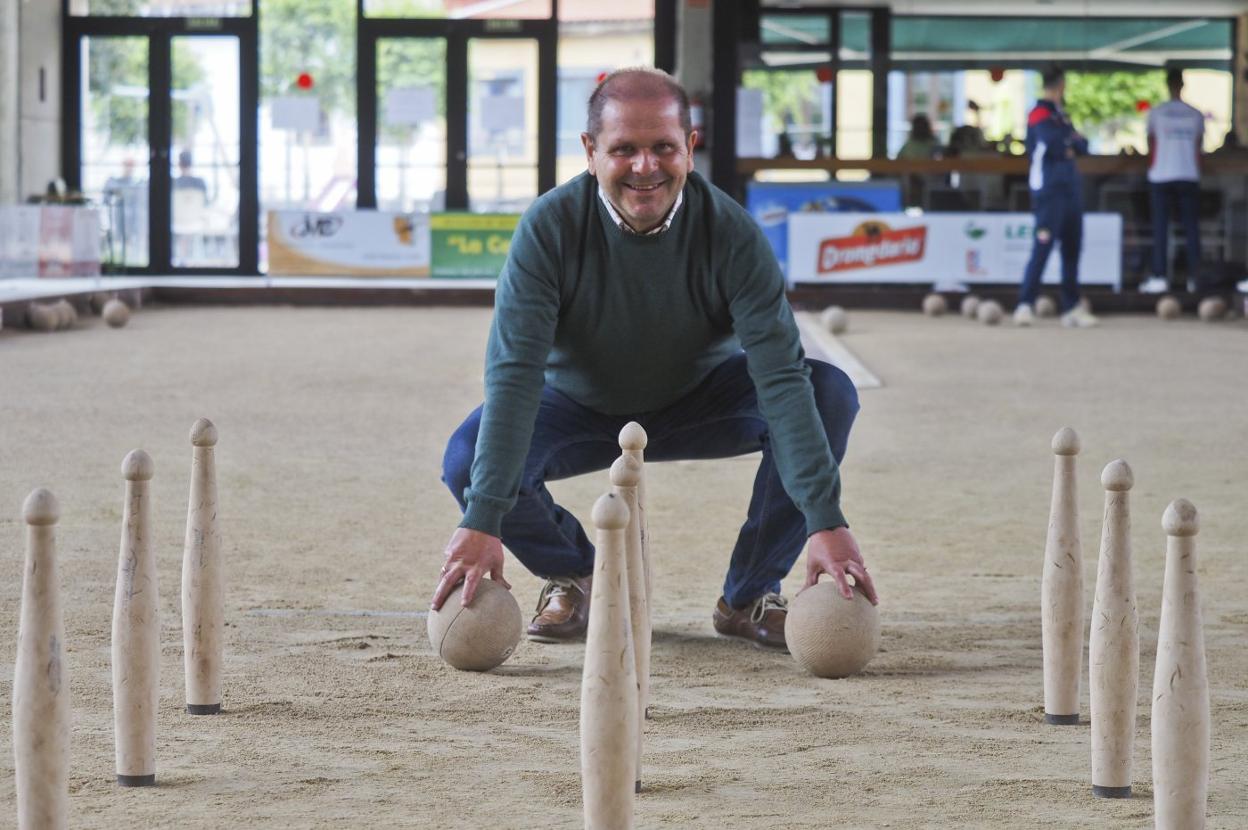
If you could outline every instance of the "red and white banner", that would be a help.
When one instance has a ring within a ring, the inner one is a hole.
[[[788,261],[790,282],[845,283],[882,282],[909,283],[1015,283],[1020,281],[1032,249],[1033,215],[1020,213],[939,213],[913,216],[901,213],[793,213],[789,217]],[[1079,280],[1084,284],[1120,286],[1122,222],[1119,214],[1085,214]],[[1044,273],[1045,284],[1060,283],[1060,241],[1055,244]]]

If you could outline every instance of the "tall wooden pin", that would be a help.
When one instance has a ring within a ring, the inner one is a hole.
[[[117,782],[122,786],[150,786],[155,784],[156,720],[158,700],[160,645],[159,641],[158,590],[155,556],[151,541],[149,483],[154,471],[152,459],[143,450],[133,450],[123,460],[122,472],[126,481],[123,520],[112,629],[112,663]]]
[[[212,715],[220,712],[222,701],[223,630],[224,622],[224,575],[217,524],[217,493],[214,451],[218,436],[216,428],[209,419],[200,418],[191,428],[192,467],[181,583],[186,705],[188,713],[195,715]]]
[[[54,830],[67,827],[70,703],[63,651],[64,633],[59,594],[60,588],[54,529],[59,517],[59,504],[51,492],[40,487],[29,494],[22,509],[27,526],[25,559],[17,654],[13,678],[13,726],[18,830]]]
[[[1080,679],[1084,638],[1082,556],[1078,524],[1075,459],[1080,447],[1078,436],[1072,428],[1066,427],[1057,432],[1052,441],[1055,463],[1050,516],[1042,581],[1042,637],[1044,672],[1044,707],[1046,723],[1064,725],[1078,724]]]
[[[653,592],[652,562],[650,554],[650,534],[648,528],[644,455],[644,451],[648,444],[648,437],[643,427],[636,422],[629,422],[621,431],[618,439],[623,455],[634,458],[638,462],[640,472],[637,487],[638,514],[636,524],[639,529],[645,580],[645,590],[644,595],[648,608],[652,607],[650,603]],[[649,643],[647,639],[646,666],[646,676],[648,682],[649,670]],[[649,619],[647,625],[649,630]]]
[[[1128,464],[1119,458],[1104,468],[1101,479],[1105,491],[1105,506],[1089,647],[1092,789],[1094,796],[1110,798],[1127,798],[1131,797],[1139,658],[1138,615],[1134,585],[1130,532],[1129,492],[1133,484],[1133,474]]]
[[[629,515],[622,498],[610,493],[598,499],[591,514],[598,533],[583,671],[580,722],[582,783],[585,827],[589,830],[628,830],[632,829],[638,722],[636,676],[629,612],[625,541]]]
[[[638,485],[641,474],[641,465],[635,458],[623,454],[612,466],[610,476],[614,491],[629,510],[629,521],[626,529],[625,544],[629,595],[629,615],[634,647],[638,713],[636,792],[640,792],[646,708],[649,689],[649,664],[651,632],[645,582],[645,574],[639,518]]]
[[[1210,715],[1200,595],[1196,570],[1197,563],[1195,537],[1199,528],[1196,508],[1184,498],[1170,503],[1161,522],[1168,537],[1152,701],[1152,758],[1155,825],[1158,830],[1200,830],[1205,824],[1209,771]]]

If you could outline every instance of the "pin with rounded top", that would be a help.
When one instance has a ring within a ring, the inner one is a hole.
[[[1089,671],[1091,726],[1091,780],[1093,796],[1105,798],[1130,798],[1132,788],[1139,658],[1138,620],[1130,538],[1129,491],[1133,485],[1133,473],[1125,460],[1115,459],[1102,470],[1101,481],[1105,491],[1103,525],[1089,643]]]
[[[141,449],[135,449],[128,453],[123,460],[121,468],[123,478],[129,481],[148,481],[154,476],[154,463],[149,454]]]
[[[634,784],[635,792],[641,792],[641,770],[643,750],[645,711],[648,704],[650,681],[650,662],[652,631],[648,598],[647,573],[640,522],[639,487],[642,476],[642,461],[627,452],[612,464],[610,475],[615,494],[622,498],[629,511],[629,519],[625,536],[625,553],[629,594],[629,612],[633,641],[638,693],[637,775]]]
[[[1074,725],[1079,723],[1079,694],[1084,636],[1082,563],[1077,504],[1076,456],[1080,448],[1079,438],[1073,429],[1064,426],[1053,438],[1054,472],[1048,531],[1046,539],[1041,591],[1041,612],[1044,679],[1045,723],[1060,725]]]
[[[190,434],[190,440],[193,446],[200,447],[210,447],[215,446],[218,440],[218,434],[215,425],[208,418],[199,418],[192,426]]]
[[[641,477],[641,464],[636,458],[626,455],[621,455],[612,465],[610,472],[610,482],[617,487],[636,487]]]
[[[1110,491],[1120,492],[1131,490],[1134,482],[1132,469],[1124,459],[1116,459],[1108,464],[1103,470],[1101,480],[1103,488]]]
[[[646,431],[640,424],[635,421],[631,421],[623,427],[619,434],[619,444],[622,449],[627,450],[644,450],[648,443],[648,437]]]
[[[1199,530],[1199,523],[1197,511],[1190,501],[1180,498],[1171,502],[1164,513],[1162,524],[1164,532],[1169,536],[1183,537],[1196,536]]]
[[[61,513],[55,496],[43,487],[30,492],[23,505],[23,516],[28,526],[22,587],[18,641],[12,680],[12,719],[17,828],[62,828],[67,826],[70,710],[69,687],[64,656],[64,635],[54,527]]]
[[[127,454],[120,469],[126,481],[112,628],[112,662],[116,782],[123,787],[153,786],[156,781],[156,714],[159,692],[160,637],[158,584],[155,553],[152,545],[150,491],[149,480],[153,477],[154,465],[150,456],[139,448]]]
[[[1200,828],[1205,826],[1209,780],[1211,727],[1209,693],[1195,537],[1199,529],[1197,510],[1187,499],[1176,499],[1166,508],[1162,523],[1167,536],[1166,551],[1151,708],[1151,739],[1155,827],[1160,828]]]
[[[598,499],[591,514],[596,529],[596,548],[582,678],[580,724],[582,790],[585,828],[633,828],[633,804],[637,778],[638,694],[633,635],[631,628],[625,533],[630,513],[622,497],[609,492]]]
[[[623,499],[612,493],[603,495],[596,501],[591,514],[593,523],[597,528],[605,530],[622,530],[627,526],[629,513]]]
[[[59,503],[54,494],[46,488],[40,487],[32,491],[25,500],[23,506],[23,514],[25,522],[30,525],[45,526],[54,524],[59,521],[60,513]]]
[[[1081,449],[1081,443],[1077,434],[1073,428],[1069,427],[1062,427],[1054,436],[1051,444],[1052,450],[1055,454],[1062,455],[1075,455],[1079,453]]]
[[[192,458],[191,477],[183,555],[181,588],[186,709],[191,715],[215,715],[221,711],[224,643],[224,566],[218,529],[218,505],[214,447],[218,438],[216,426],[206,418],[198,418],[191,427]]]

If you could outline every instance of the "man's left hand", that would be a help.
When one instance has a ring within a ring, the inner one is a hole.
[[[820,575],[826,573],[833,577],[841,594],[847,599],[852,599],[852,588],[846,575],[852,576],[855,583],[873,605],[878,605],[878,597],[856,541],[847,527],[817,531],[809,537],[807,553],[806,578],[803,590],[817,583]]]

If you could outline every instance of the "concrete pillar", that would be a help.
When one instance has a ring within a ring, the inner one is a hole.
[[[713,46],[711,0],[679,0],[677,14],[677,35],[675,76],[688,92],[695,106],[701,104],[703,116],[703,131],[706,127],[705,115],[708,111],[712,87]],[[710,163],[709,152],[697,151],[694,158],[696,169],[703,175],[710,179]]]
[[[17,51],[19,89],[18,93],[18,196],[23,199],[30,194],[44,191],[48,182],[61,175],[60,140],[61,118],[61,3],[47,0],[20,0],[18,12],[20,39]]]
[[[19,141],[18,78],[19,63],[18,59],[19,29],[18,0],[0,0],[0,205],[11,204],[18,200]]]

